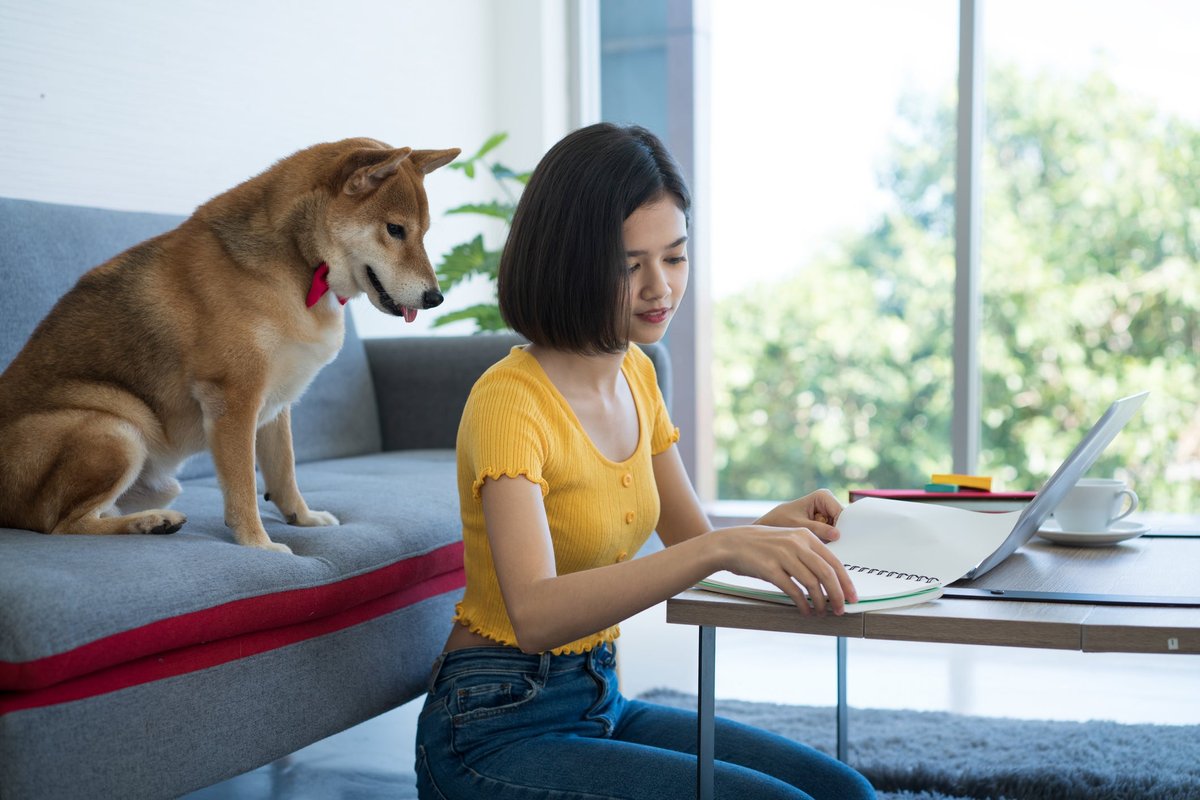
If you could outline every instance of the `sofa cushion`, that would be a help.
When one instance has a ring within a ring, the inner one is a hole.
[[[189,480],[174,506],[190,517],[183,530],[170,536],[52,536],[0,529],[0,712],[62,701],[165,677],[162,661],[183,672],[243,657],[249,648],[284,646],[304,637],[328,634],[330,618],[352,624],[463,585],[453,451],[407,451],[309,463],[298,466],[298,481],[312,508],[332,511],[343,523],[337,527],[303,528],[285,525],[272,505],[262,503],[264,522],[271,537],[292,547],[293,555],[236,546],[221,519],[221,494],[213,477]],[[82,684],[89,677],[122,665],[135,665],[130,673]]]
[[[138,243],[178,226],[184,216],[119,211],[0,198],[0,239],[5,245],[6,270],[20,274],[20,280],[0,293],[0,372],[10,363],[40,321],[85,272]],[[354,329],[352,316],[348,311],[345,343],[337,358],[320,372],[293,410],[294,448],[298,462],[377,452],[382,448],[374,388],[363,345]],[[182,479],[213,474],[212,462],[206,453],[191,458],[179,472]]]
[[[89,798],[171,798],[240,774],[392,709],[424,693],[431,665],[443,644],[442,636],[461,592],[450,592],[425,599],[386,615],[298,643],[261,652],[250,651],[242,659],[77,700],[0,713],[0,796],[7,800],[43,800]],[[362,791],[341,794],[304,784],[304,797],[366,797]]]

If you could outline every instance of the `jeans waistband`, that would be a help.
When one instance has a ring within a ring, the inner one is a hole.
[[[544,679],[550,675],[583,669],[594,665],[607,666],[613,664],[614,652],[611,643],[603,643],[584,653],[555,655],[551,653],[529,654],[508,646],[465,648],[441,654],[435,661],[431,671],[428,689],[432,690],[438,679],[471,672],[490,671],[519,672]]]

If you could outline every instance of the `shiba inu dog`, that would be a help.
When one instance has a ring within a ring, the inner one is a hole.
[[[338,525],[333,514],[309,509],[296,484],[289,408],[343,345],[345,301],[364,292],[378,310],[413,321],[418,310],[438,306],[443,299],[422,240],[431,223],[423,176],[455,159],[459,149],[413,150],[365,138],[315,145],[282,160],[263,173],[208,201],[177,228],[136,246],[88,272],[59,300],[0,378],[0,525],[47,533],[78,534],[174,533],[187,519],[167,507],[182,490],[174,474],[185,457],[208,447],[223,491],[225,520],[241,545],[285,551],[289,548],[268,538],[257,509],[256,456],[271,500],[291,525]]]

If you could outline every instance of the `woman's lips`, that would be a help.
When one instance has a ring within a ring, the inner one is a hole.
[[[637,314],[638,317],[644,321],[651,324],[658,324],[664,322],[670,314],[671,308],[659,308]]]

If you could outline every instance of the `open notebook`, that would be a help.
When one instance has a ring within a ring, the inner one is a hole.
[[[1028,542],[1066,494],[1087,471],[1147,398],[1145,392],[1115,401],[1040,490],[1025,510],[986,514],[966,509],[864,497],[845,508],[836,522],[842,538],[828,545],[850,572],[860,601],[846,606],[847,612],[899,607],[932,600],[941,595],[941,587],[960,579],[980,577]],[[721,571],[700,582],[697,587],[713,591],[790,604],[792,599],[769,582]]]

